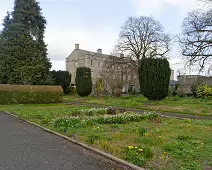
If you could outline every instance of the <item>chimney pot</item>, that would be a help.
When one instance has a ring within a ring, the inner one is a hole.
[[[78,50],[79,48],[79,44],[75,44],[75,49]]]
[[[97,53],[102,54],[102,49],[98,49],[97,52]]]

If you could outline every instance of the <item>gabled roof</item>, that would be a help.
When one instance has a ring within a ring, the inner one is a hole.
[[[94,52],[80,49],[76,50],[78,51],[85,55],[93,56],[104,57],[105,58],[112,57],[112,55],[103,54],[97,53],[99,52]]]

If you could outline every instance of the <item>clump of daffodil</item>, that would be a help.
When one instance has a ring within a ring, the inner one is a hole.
[[[142,152],[145,150],[141,149],[137,149]]]
[[[128,146],[128,149],[133,149],[135,147],[131,146]]]
[[[94,131],[95,130],[100,128],[99,127],[93,126]]]

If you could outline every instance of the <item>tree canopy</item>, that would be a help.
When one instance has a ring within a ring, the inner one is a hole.
[[[0,64],[0,83],[23,84],[48,84],[49,82],[51,64],[47,56],[47,46],[44,41],[44,35],[47,21],[42,15],[40,6],[38,2],[34,0],[15,0],[14,6],[14,10],[10,13],[8,12],[4,20],[3,27],[4,27],[0,35],[0,60],[2,61]]]
[[[164,57],[167,53],[169,50],[170,39],[169,35],[165,33],[163,28],[161,24],[157,21],[151,17],[146,17],[142,16],[137,18],[135,17],[130,17],[125,23],[122,27],[119,37],[118,43],[116,47],[117,49],[119,49],[117,50],[128,54],[125,56],[129,56],[134,60],[140,61],[142,58],[146,58],[151,57],[151,58],[160,57]]]

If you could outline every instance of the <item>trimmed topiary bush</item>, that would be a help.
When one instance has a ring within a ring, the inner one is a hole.
[[[70,92],[71,75],[68,71],[58,71],[52,70],[54,71],[51,71],[53,81],[53,85],[61,85],[61,87],[62,87],[65,94],[69,94]]]
[[[161,100],[167,97],[168,96],[169,84],[170,79],[171,71],[168,60],[166,59],[156,58],[158,59],[152,58],[145,58],[141,60],[139,67],[139,75],[141,92],[144,96],[150,100]]]
[[[41,104],[46,103],[44,104],[53,103],[57,103],[62,101],[63,91],[61,87],[62,86],[38,86],[20,85],[16,85],[0,84],[0,104]]]
[[[78,95],[83,97],[85,96],[89,96],[91,94],[92,90],[92,82],[91,73],[91,69],[86,67],[79,67],[78,69],[77,67],[76,74],[76,88]]]

